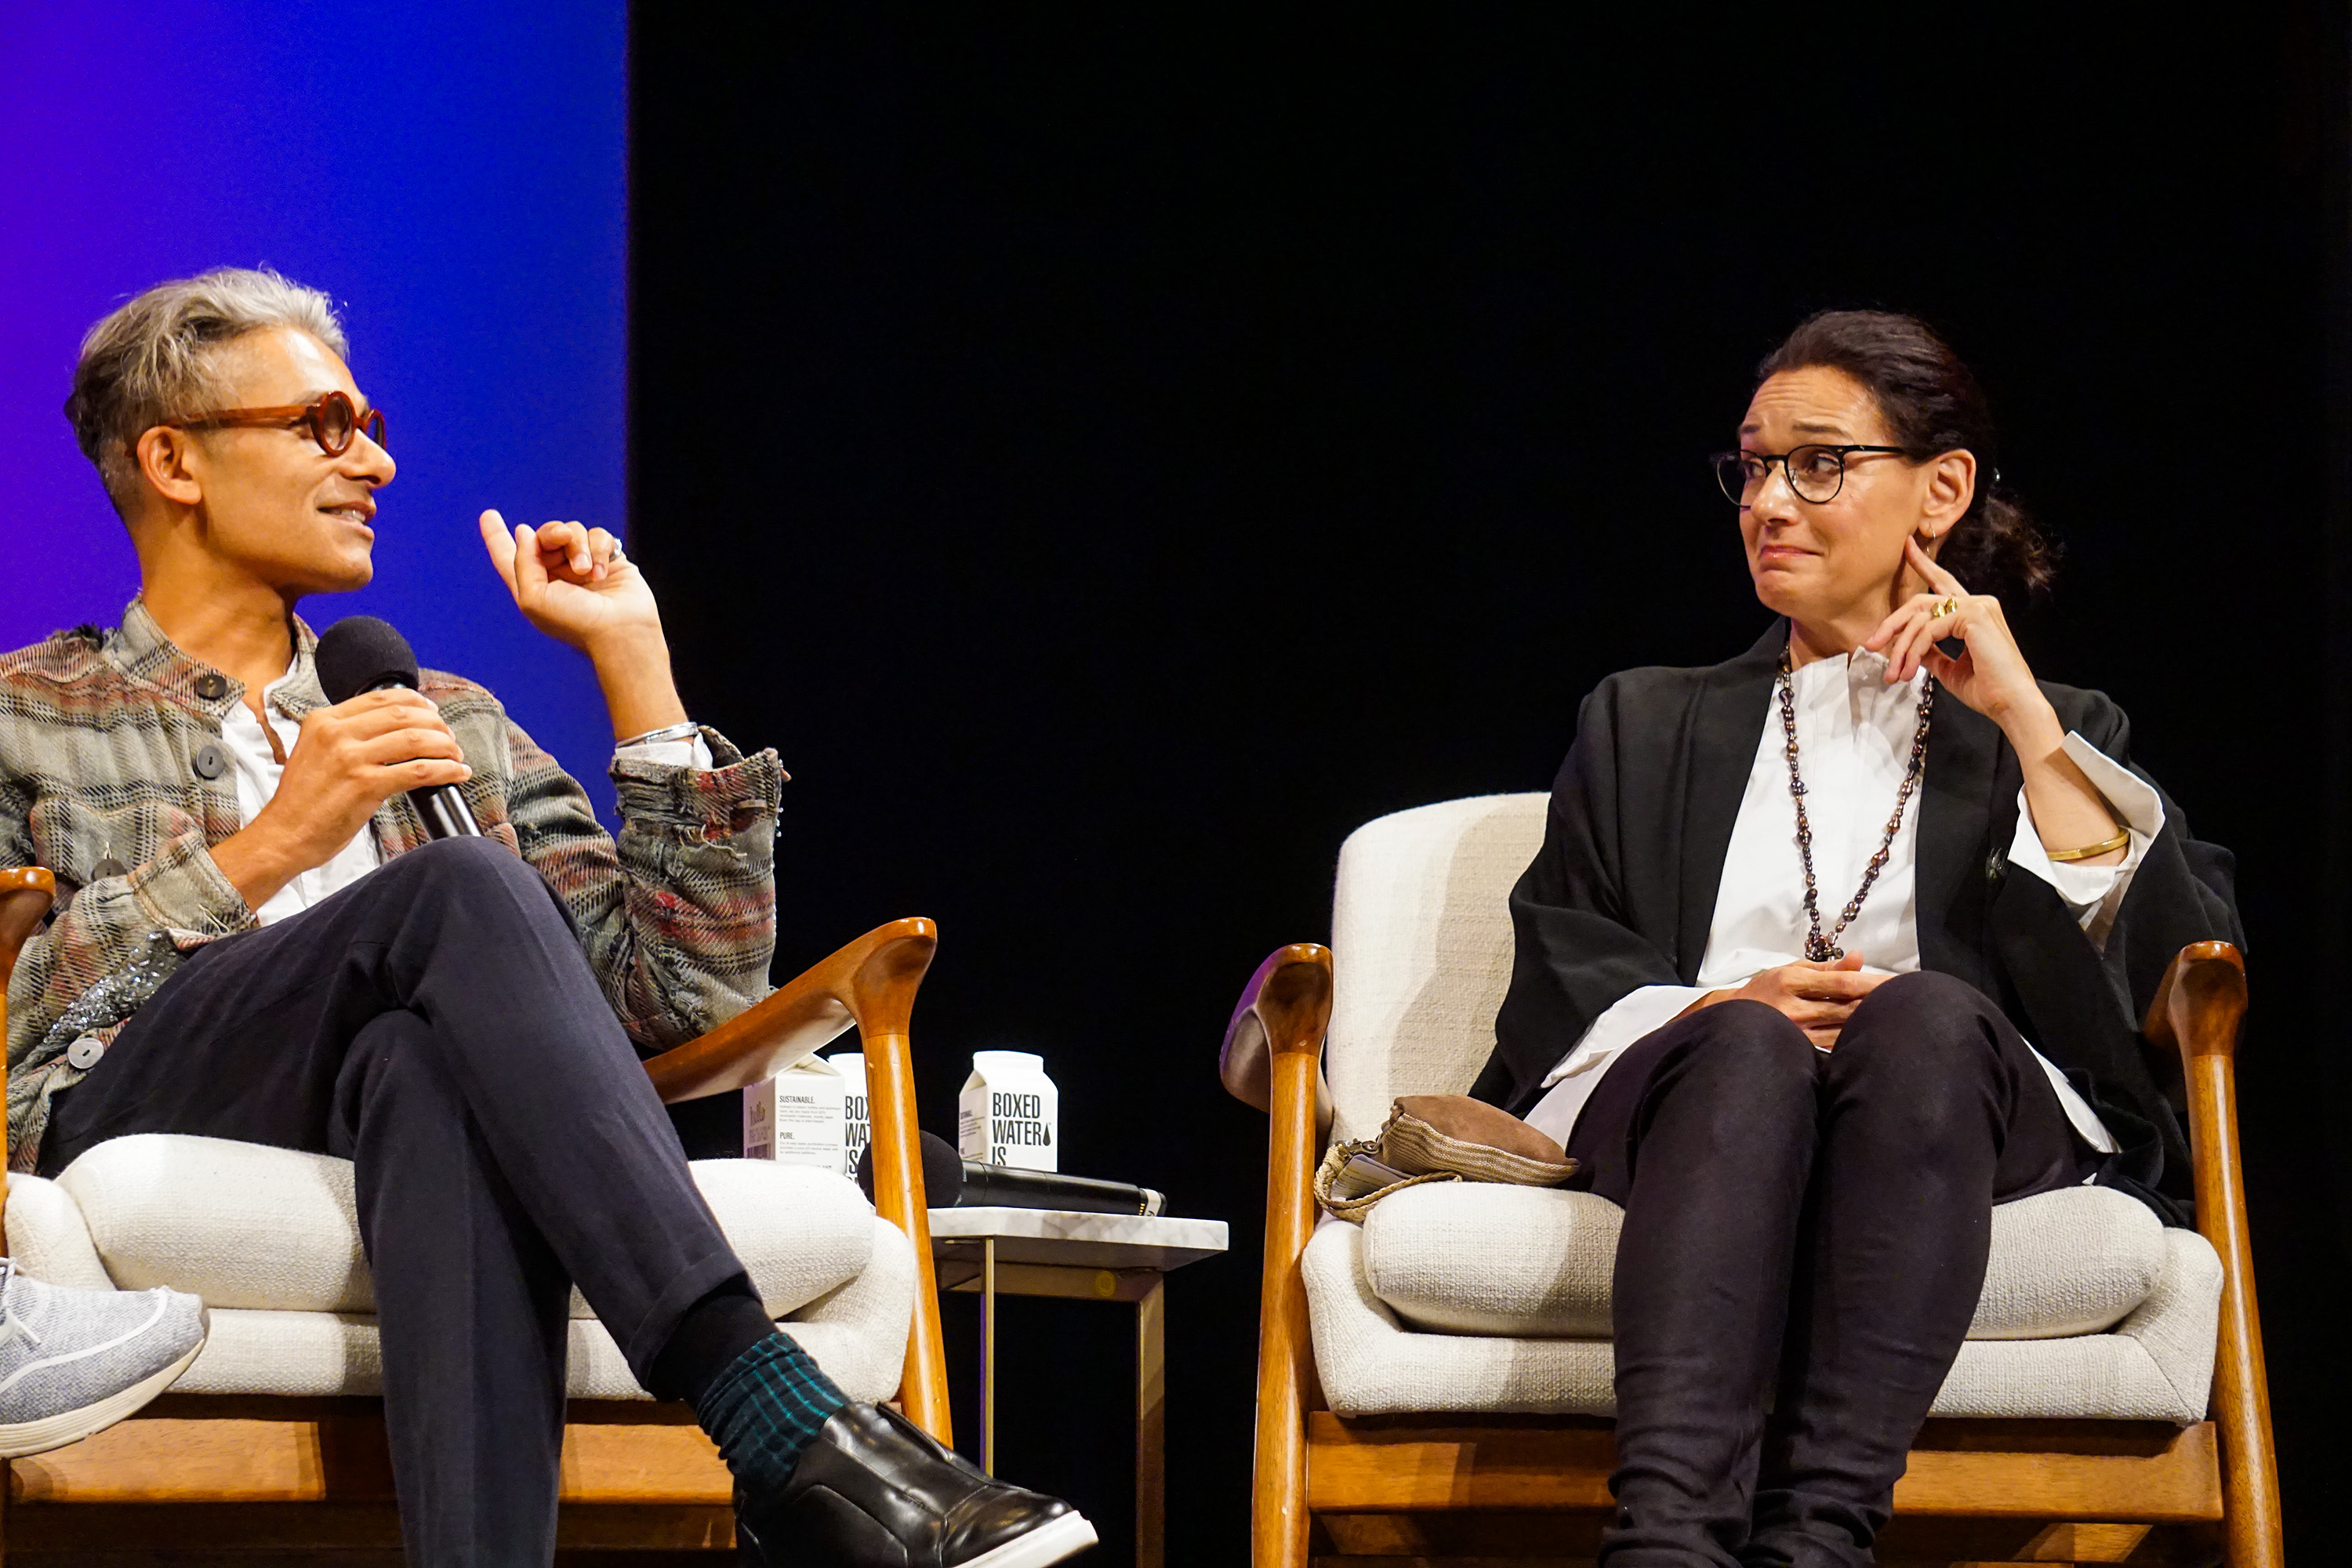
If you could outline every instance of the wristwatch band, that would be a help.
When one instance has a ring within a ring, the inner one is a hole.
[[[687,721],[651,731],[618,742],[621,749],[665,742],[691,740],[700,733],[700,726],[692,721]]]

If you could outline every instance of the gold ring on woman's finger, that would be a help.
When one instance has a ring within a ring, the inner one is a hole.
[[[1930,607],[1928,616],[1930,620],[1944,618],[1956,615],[1958,608],[1957,599],[1951,596],[1947,596]]]

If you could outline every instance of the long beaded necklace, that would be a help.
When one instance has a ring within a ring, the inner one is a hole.
[[[1868,862],[1858,889],[1826,937],[1822,929],[1805,801],[1806,788],[1800,773],[1790,653],[1784,647],[1778,671],[1778,695],[1805,885],[1803,901],[1811,931],[1805,941],[1805,957],[1815,962],[1835,962],[1845,953],[1836,942],[1855,916],[1887,861],[1908,802],[1922,774],[1936,685],[1932,677],[1924,680],[1917,708],[1915,735],[1904,779],[1880,846]]]

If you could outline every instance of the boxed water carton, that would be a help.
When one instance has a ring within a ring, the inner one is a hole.
[[[866,1080],[866,1064],[862,1050],[845,1050],[823,1058],[840,1073],[845,1084],[844,1105],[845,1121],[843,1158],[845,1173],[855,1178],[871,1135],[871,1115]]]
[[[960,1096],[959,1146],[961,1156],[969,1162],[1046,1172],[1058,1171],[1058,1094],[1044,1069],[1041,1056],[1029,1053],[997,1050],[974,1053],[972,1070]]]
[[[764,1158],[845,1173],[847,1082],[837,1066],[812,1058],[742,1092],[743,1153],[746,1158]]]

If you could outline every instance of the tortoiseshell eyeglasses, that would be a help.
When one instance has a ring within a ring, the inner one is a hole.
[[[371,407],[362,415],[349,395],[340,391],[330,391],[310,404],[220,410],[159,422],[165,426],[186,429],[227,426],[285,427],[305,426],[323,454],[337,458],[348,450],[356,434],[362,432],[380,448],[385,446],[384,415],[381,407]]]

